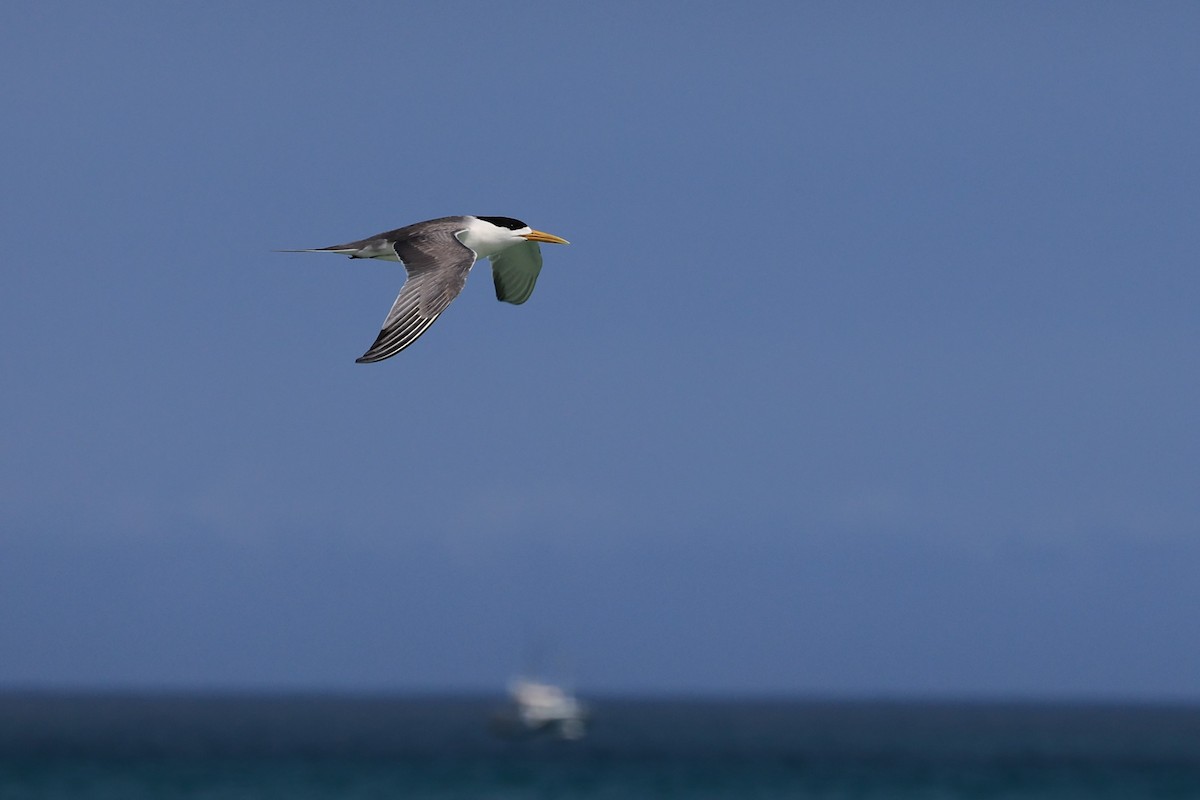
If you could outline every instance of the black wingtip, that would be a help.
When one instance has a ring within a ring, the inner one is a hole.
[[[355,360],[355,363],[362,364],[369,363],[373,363],[384,360],[391,356],[380,356],[374,353],[374,347]]]
[[[363,355],[356,359],[356,363],[361,364],[378,362],[390,356],[384,356],[380,357],[377,353],[377,350],[386,338],[386,330],[381,330],[369,349]]]

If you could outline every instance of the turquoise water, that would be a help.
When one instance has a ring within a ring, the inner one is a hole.
[[[486,722],[496,703],[493,699],[308,696],[53,695],[0,693],[0,800],[191,798],[198,800],[369,798],[858,798],[1200,798],[1200,707],[851,702],[665,701],[591,698],[595,722],[588,737],[575,743],[547,740],[503,741],[488,735]]]

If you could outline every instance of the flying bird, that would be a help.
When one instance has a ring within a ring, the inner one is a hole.
[[[352,242],[320,248],[280,251],[285,252],[332,252],[355,258],[369,258],[403,262],[407,277],[372,346],[356,362],[361,363],[377,362],[391,357],[415,342],[459,294],[474,263],[480,258],[490,258],[497,300],[521,305],[530,297],[542,265],[539,242],[568,244],[563,238],[533,229],[521,221],[509,217],[487,216],[451,216],[417,223]]]

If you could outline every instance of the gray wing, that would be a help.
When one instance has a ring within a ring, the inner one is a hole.
[[[453,234],[463,226],[442,226],[412,234],[393,243],[397,255],[406,268],[407,278],[384,322],[377,338],[369,350],[357,359],[357,363],[377,362],[393,356],[416,341],[459,294],[476,259],[475,253],[460,242]]]
[[[542,256],[537,242],[526,242],[509,247],[491,259],[496,295],[498,300],[515,304],[522,304],[530,297],[542,266]]]

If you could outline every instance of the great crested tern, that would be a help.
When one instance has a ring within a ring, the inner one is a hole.
[[[403,262],[407,277],[372,347],[355,361],[362,363],[378,362],[397,354],[419,338],[463,289],[468,273],[478,258],[490,258],[497,300],[520,305],[530,297],[542,265],[539,242],[568,244],[563,238],[533,229],[521,221],[509,217],[489,216],[451,216],[420,222],[352,242],[320,248],[280,251],[285,252],[332,252],[355,258],[369,258]]]

